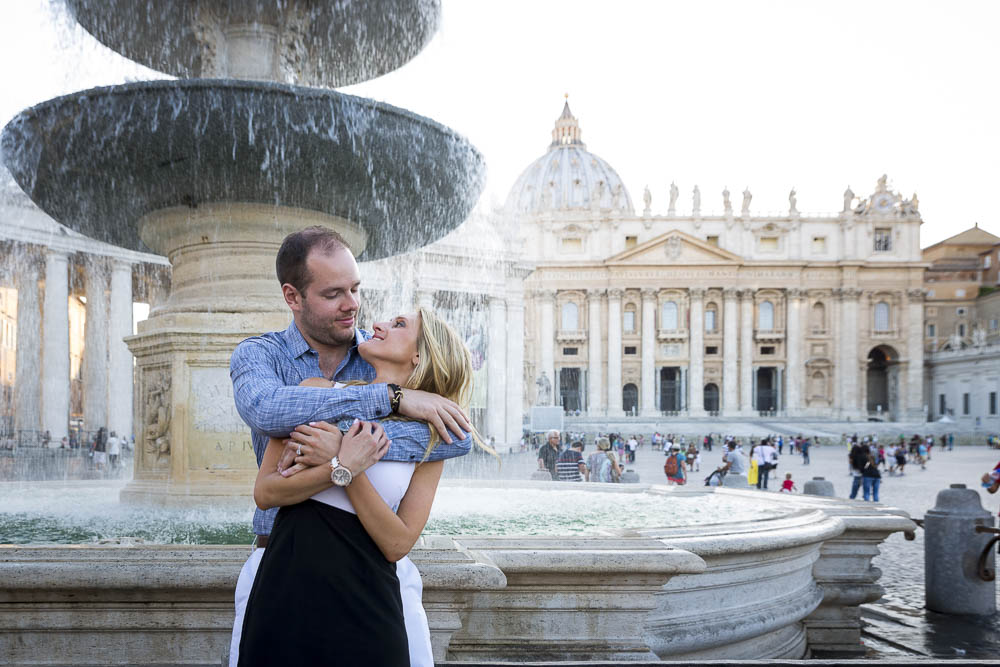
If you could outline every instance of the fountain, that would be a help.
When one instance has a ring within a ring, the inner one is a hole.
[[[126,56],[182,79],[101,88],[51,100],[21,113],[2,132],[3,159],[22,188],[45,211],[73,229],[129,249],[165,253],[173,266],[173,292],[129,342],[138,364],[137,452],[134,477],[121,491],[122,507],[149,513],[148,505],[175,505],[138,518],[146,525],[174,517],[165,540],[111,535],[106,543],[62,544],[30,512],[15,545],[0,546],[0,655],[10,664],[218,663],[231,629],[233,587],[247,548],[198,542],[245,540],[210,530],[190,539],[176,539],[176,524],[227,516],[220,500],[246,496],[254,470],[245,429],[233,409],[226,365],[234,344],[251,333],[284,327],[288,318],[272,276],[276,246],[289,230],[320,223],[342,231],[363,259],[375,259],[426,245],[457,225],[467,216],[483,184],[483,160],[467,142],[440,125],[390,106],[300,84],[331,86],[360,81],[400,66],[419,51],[438,26],[437,0],[385,0],[379,3],[246,0],[158,3],[143,0],[66,0],[78,21],[100,40]],[[430,529],[451,534],[424,535],[411,554],[420,572],[437,660],[608,660],[786,658],[859,652],[858,605],[881,594],[871,560],[885,536],[914,526],[899,510],[815,497],[781,497],[734,489],[678,489],[646,484],[580,486],[600,506],[647,507],[634,525],[596,523],[578,535],[558,520],[546,535],[497,517],[467,522],[468,493],[495,508],[510,497],[543,494],[545,507],[567,488],[557,482],[451,481],[441,494],[462,512],[450,520],[437,516]],[[695,525],[659,525],[670,507],[718,506]],[[103,502],[80,486],[51,490],[94,514]],[[40,500],[38,485],[9,488],[15,494]],[[1,519],[7,541],[21,528]],[[71,542],[83,538],[65,530],[58,539]]]
[[[15,117],[2,132],[3,159],[21,188],[49,215],[76,231],[117,246],[166,255],[172,264],[172,292],[127,343],[137,360],[136,458],[133,482],[121,492],[123,500],[169,505],[245,498],[256,470],[248,431],[233,406],[228,367],[230,353],[240,340],[263,331],[285,329],[289,316],[274,279],[273,257],[286,233],[317,223],[340,231],[360,259],[376,259],[419,248],[446,234],[466,218],[483,187],[485,167],[480,154],[464,139],[436,122],[388,105],[302,84],[341,85],[362,81],[401,66],[423,48],[437,28],[440,6],[436,0],[396,0],[380,3],[266,2],[262,1],[169,3],[68,1],[69,8],[80,23],[107,46],[152,67],[187,78],[122,85],[79,92],[39,104]]]

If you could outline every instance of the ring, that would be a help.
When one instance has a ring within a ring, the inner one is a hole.
[[[297,450],[297,456],[301,457],[302,456],[302,452],[301,445],[298,445]]]

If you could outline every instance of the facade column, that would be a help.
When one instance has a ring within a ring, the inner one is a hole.
[[[587,293],[588,303],[588,415],[595,416],[603,414],[607,408],[603,398],[603,377],[601,307],[601,300],[605,293],[604,289],[591,289]]]
[[[744,289],[741,293],[740,312],[740,410],[744,416],[752,416],[754,411],[754,396],[753,360],[754,342],[754,314],[753,310],[754,294],[753,289]]]
[[[655,379],[656,375],[655,366],[656,333],[655,322],[656,300],[657,290],[645,287],[642,291],[642,331],[641,352],[641,415],[646,416],[653,416],[657,414],[655,402]]]
[[[738,365],[739,360],[738,339],[739,326],[738,315],[738,290],[734,288],[726,288],[723,292],[724,297],[723,318],[723,382],[722,415],[728,417],[737,416],[739,412],[739,388]]]
[[[107,270],[103,258],[90,256],[86,258],[85,268],[86,282],[85,291],[87,296],[82,377],[82,392],[84,416],[84,426],[87,431],[96,431],[99,427],[108,427],[108,334],[109,328],[106,296],[107,282]]]
[[[133,357],[123,339],[132,334],[132,266],[127,262],[117,260],[112,263],[109,323],[110,327],[110,366],[108,420],[108,428],[120,436],[127,437],[133,433]]]
[[[555,398],[558,393],[554,369],[554,361],[555,317],[554,312],[555,292],[551,290],[539,290],[540,308],[540,332],[541,356],[539,374],[545,376],[548,380],[552,389],[550,405],[555,405]]]
[[[70,367],[68,294],[68,257],[65,253],[49,250],[46,256],[45,271],[45,289],[43,306],[42,367],[42,429],[49,432],[52,443],[59,443],[63,437],[68,435],[70,404]]]
[[[839,376],[841,418],[852,419],[860,417],[858,375],[859,377],[858,342],[860,333],[858,326],[858,301],[862,291],[856,288],[841,288],[835,291],[840,299],[840,337],[839,356],[837,364],[837,372]]]
[[[925,294],[923,288],[912,288],[907,291],[907,327],[906,334],[907,348],[906,353],[908,360],[905,397],[906,403],[903,409],[907,420],[914,421],[925,419],[924,407],[925,403],[924,390],[924,353],[923,322]]]
[[[506,356],[507,366],[505,393],[506,407],[506,443],[512,447],[518,445],[522,434],[523,426],[525,381],[524,376],[524,305],[520,293],[515,297],[509,297],[507,303],[507,352]]]
[[[801,300],[804,295],[802,290],[797,288],[786,289],[786,325],[785,340],[786,344],[785,401],[785,413],[789,416],[796,416],[801,413],[802,403],[802,390],[804,374],[802,349],[803,339],[801,316]]]
[[[690,288],[689,293],[689,387],[689,416],[694,417],[704,416],[704,311],[703,304],[705,290],[701,288]]]
[[[20,431],[38,431],[42,424],[39,409],[41,397],[41,344],[42,340],[39,279],[40,275],[39,258],[31,251],[24,251],[25,260],[19,264],[15,277],[17,290],[16,369],[14,405],[15,430]]]
[[[622,386],[622,314],[621,309],[623,290],[611,287],[608,291],[608,353],[607,412],[608,416],[619,416],[623,415]]]
[[[507,366],[506,361],[507,343],[506,303],[502,297],[493,296],[489,297],[489,330],[487,368],[487,439],[493,437],[498,447],[506,446],[505,437],[505,416],[506,402],[504,394]]]

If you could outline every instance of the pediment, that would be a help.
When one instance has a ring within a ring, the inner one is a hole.
[[[606,259],[605,264],[620,265],[662,265],[666,264],[687,265],[710,265],[743,263],[741,257],[683,232],[674,230]]]

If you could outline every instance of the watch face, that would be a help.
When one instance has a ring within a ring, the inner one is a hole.
[[[352,473],[345,467],[341,466],[334,469],[331,474],[331,479],[333,483],[339,486],[346,486],[350,484],[352,480]]]

